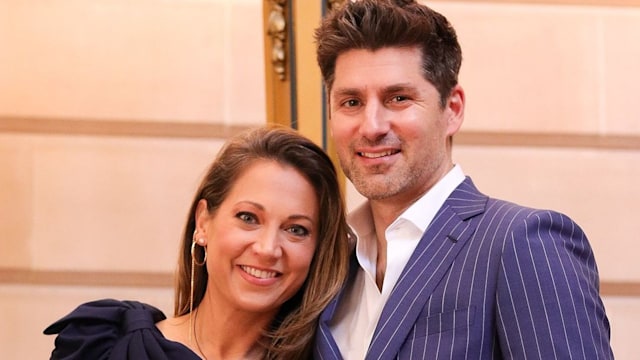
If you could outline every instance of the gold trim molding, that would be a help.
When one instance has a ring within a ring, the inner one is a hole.
[[[286,0],[270,0],[271,8],[267,21],[267,34],[271,40],[271,62],[277,77],[283,82],[286,78],[286,62],[288,57],[286,47],[286,36],[287,24],[285,10],[286,4]]]

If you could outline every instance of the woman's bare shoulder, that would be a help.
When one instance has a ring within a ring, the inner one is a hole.
[[[157,322],[156,326],[160,331],[166,339],[177,342],[187,345],[189,343],[188,339],[189,329],[189,315],[183,315],[183,316],[168,318],[164,320]]]

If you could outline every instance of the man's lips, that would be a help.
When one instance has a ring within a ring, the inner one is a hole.
[[[245,265],[241,265],[242,270],[246,272],[248,274],[254,277],[262,279],[268,279],[277,277],[281,275],[281,273],[275,271],[265,270],[260,269],[252,267]]]
[[[389,156],[396,154],[400,152],[400,150],[394,149],[393,150],[389,150],[373,152],[367,152],[361,151],[363,152],[357,152],[357,155],[366,158],[374,159]]]

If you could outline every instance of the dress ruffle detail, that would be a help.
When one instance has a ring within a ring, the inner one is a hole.
[[[55,340],[55,347],[51,355],[52,360],[106,359],[117,360],[127,359],[144,360],[167,360],[171,359],[190,360],[200,359],[197,355],[183,345],[166,339],[154,324],[166,318],[162,312],[153,306],[134,301],[119,301],[111,299],[105,299],[82,304],[69,314],[43,330],[46,335],[58,334]]]

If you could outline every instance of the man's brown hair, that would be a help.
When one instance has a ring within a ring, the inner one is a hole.
[[[462,59],[461,49],[454,29],[444,16],[426,6],[410,0],[365,0],[351,1],[347,0],[345,4],[330,12],[315,31],[315,37],[317,45],[317,59],[327,91],[331,90],[334,81],[336,60],[339,55],[349,50],[355,49],[376,50],[387,47],[418,47],[422,52],[423,76],[438,89],[443,107],[451,91],[458,81],[458,74]]]

